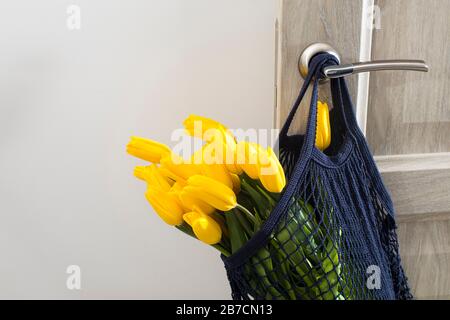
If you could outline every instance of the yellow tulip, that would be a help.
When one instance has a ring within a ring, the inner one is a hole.
[[[278,159],[270,147],[265,150],[259,144],[243,141],[238,143],[237,150],[238,164],[249,177],[253,179],[259,179],[266,189],[271,192],[278,193],[282,191],[286,183],[284,171]]]
[[[230,172],[238,175],[242,173],[241,167],[237,165],[237,144],[234,138],[231,134],[228,134],[221,129],[219,129],[220,134],[217,135],[211,143],[215,150],[216,154],[221,158]]]
[[[183,190],[180,190],[177,194],[183,206],[186,210],[187,211],[194,211],[192,210],[200,211],[206,214],[210,214],[214,212],[215,210],[216,209],[201,199],[198,198],[193,196],[189,193],[187,192],[183,192]]]
[[[237,194],[240,192],[241,188],[241,184],[239,176],[237,174],[233,174],[232,172],[231,177],[233,186],[232,188],[236,195]]]
[[[286,182],[284,171],[277,157],[273,151],[269,146],[266,153],[261,156],[265,159],[261,163],[267,163],[267,165],[261,165],[260,168],[259,178],[264,188],[270,192],[276,193],[280,193],[284,189]]]
[[[133,136],[127,146],[127,152],[132,155],[141,159],[151,162],[155,163],[159,163],[161,158],[170,155],[171,151],[169,147],[165,145],[152,140],[147,139]]]
[[[183,185],[186,184],[186,180],[180,176],[177,175],[168,169],[163,166],[161,166],[160,169],[161,174],[166,177]]]
[[[331,141],[331,132],[329,116],[329,110],[328,106],[326,102],[322,103],[323,102],[318,101],[317,110],[317,118],[316,137],[315,144],[317,148],[323,151],[330,145]]]
[[[256,143],[249,142],[245,141],[240,141],[237,145],[237,151],[236,149],[237,157],[237,164],[249,177],[253,179],[257,179],[259,175],[259,164],[260,150]]]
[[[183,182],[193,175],[202,173],[198,165],[190,163],[185,163],[181,157],[172,154],[172,155],[161,158],[161,165],[160,169],[163,174],[167,176],[176,181]]]
[[[220,242],[222,235],[222,231],[220,225],[211,217],[200,212],[189,212],[183,215],[184,221],[191,226],[194,233],[198,239],[207,244],[212,245]]]
[[[171,187],[172,181],[168,180],[164,175],[162,175],[159,169],[155,164],[152,164],[148,166],[139,166],[135,167],[134,174],[136,177],[147,182],[151,186],[163,191],[169,191]]]
[[[211,130],[218,129],[222,129],[226,132],[228,130],[224,125],[218,122],[208,118],[200,116],[195,115],[191,115],[186,119],[184,120],[183,124],[188,134],[194,137],[201,138],[199,139],[206,140],[211,139],[214,137],[205,137],[205,133]]]
[[[202,165],[202,174],[224,184],[230,188],[233,188],[233,182],[231,176],[229,172],[223,164],[206,164]]]
[[[186,185],[181,193],[182,194],[194,197],[203,201],[215,208],[222,211],[228,211],[237,206],[237,201],[236,196],[232,189],[220,182],[208,177],[200,175],[194,175],[189,178]]]
[[[170,225],[178,225],[182,224],[184,211],[180,205],[176,196],[168,192],[165,192],[158,189],[150,186],[145,194],[147,199],[152,206],[155,211],[160,217],[165,222]]]
[[[175,182],[170,189],[170,193],[174,194],[179,200],[182,207],[187,211],[199,210],[207,214],[212,214],[216,209],[209,205],[200,199],[195,198],[189,195],[184,193],[182,195],[182,191],[185,185],[179,182]]]
[[[174,174],[169,170],[163,167],[164,166],[160,166],[159,165],[158,170],[161,176],[165,178],[168,182],[169,181],[172,187],[177,183],[179,185],[183,185],[185,184],[185,180],[183,178],[179,177]],[[177,178],[180,180],[179,182],[177,179]]]
[[[213,149],[211,144],[207,144],[193,154],[191,158],[191,162],[197,165],[203,175],[210,177],[226,185],[231,188],[233,187],[233,184],[230,173],[223,162],[221,158],[216,158],[215,150]]]
[[[147,166],[136,166],[134,170],[134,176],[141,180],[146,181],[147,181],[148,170]]]
[[[217,145],[216,143],[208,142],[201,148],[194,153],[191,159],[195,164],[223,164],[225,163],[224,159],[225,155],[222,151],[222,145]]]
[[[229,130],[222,124],[211,119],[199,116],[191,115],[184,121],[185,130],[192,136],[197,137],[208,142],[210,144],[206,146],[211,152],[209,154],[209,159],[214,159],[213,161],[218,164],[224,163],[229,171],[236,174],[241,174],[242,172],[241,168],[236,165],[236,140]]]
[[[184,186],[184,184],[177,182],[175,182],[171,187],[171,192],[177,194],[182,191],[182,190]]]

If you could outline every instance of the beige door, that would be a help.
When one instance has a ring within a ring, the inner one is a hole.
[[[429,73],[395,71],[384,71],[348,76],[347,80],[351,91],[360,127],[364,131],[379,168],[394,201],[399,229],[400,249],[404,266],[415,297],[419,299],[450,299],[450,19],[450,0],[281,0],[277,25],[276,117],[278,126],[283,122],[303,81],[297,69],[297,61],[302,50],[311,42],[327,42],[340,52],[344,64],[359,61],[387,59],[424,59],[430,67]],[[303,132],[307,106],[303,105],[296,126],[298,131]],[[320,94],[322,99],[327,99],[328,93],[324,88]]]

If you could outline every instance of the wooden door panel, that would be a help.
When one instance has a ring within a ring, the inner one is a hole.
[[[430,66],[430,73],[392,71],[374,72],[367,76],[351,76],[347,78],[362,130],[366,132],[368,141],[384,181],[391,194],[397,215],[400,249],[405,269],[415,296],[420,299],[450,299],[450,65],[450,21],[447,16],[450,11],[450,0],[364,0],[360,1],[294,0],[282,0],[278,24],[276,124],[280,126],[286,117],[302,83],[297,67],[298,58],[302,50],[311,42],[328,42],[338,50],[344,63],[358,61],[360,57],[372,57],[372,59],[424,59]],[[377,5],[380,29],[367,27],[367,13],[371,11],[371,5]],[[299,120],[293,124],[297,132],[303,132],[308,110],[307,104],[302,104]],[[321,89],[320,98],[329,101],[329,91]]]
[[[362,6],[361,1],[347,0],[334,0],[330,7],[330,0],[283,0],[280,6],[280,15],[278,19],[278,52],[276,90],[277,94],[276,111],[277,125],[282,124],[298,94],[303,81],[298,71],[298,60],[302,50],[311,43],[319,41],[331,43],[341,54],[344,61],[356,61],[359,54],[359,40]],[[293,123],[293,129],[297,132],[303,133],[309,109],[309,99],[305,99],[302,103],[296,118]],[[352,97],[356,98],[356,78],[352,78],[349,84]],[[319,99],[328,100],[329,92],[321,90]]]
[[[420,217],[416,215],[410,216],[406,215],[398,217],[399,227],[398,234],[401,245],[400,250],[405,271],[409,278],[409,283],[417,299],[450,299],[450,279],[449,275],[450,255],[450,212],[445,213],[433,214]]]
[[[380,23],[381,29],[374,29],[372,37],[372,60],[401,58],[406,59],[424,59],[430,66],[429,73],[409,72],[375,72],[370,74],[370,89],[367,128],[366,135],[374,155],[389,155],[446,152],[450,151],[450,24],[448,17],[450,10],[450,0],[376,0],[375,4],[380,8],[381,18]]]
[[[389,156],[380,156],[376,157],[377,165],[383,177],[383,181],[389,190],[394,203],[395,210],[397,215],[420,215],[443,212],[449,211],[450,197],[450,153],[434,153],[430,154]]]
[[[375,72],[370,74],[370,85],[366,135],[386,185],[390,191],[396,211],[399,225],[399,240],[404,266],[414,293],[417,298],[430,299],[443,299],[450,298],[450,161],[450,103],[447,98],[450,94],[450,21],[447,16],[450,11],[450,1],[442,0],[374,0],[381,13],[380,29],[374,29],[372,37],[372,60],[400,58],[409,59],[424,59],[430,66],[429,73],[403,72]]]

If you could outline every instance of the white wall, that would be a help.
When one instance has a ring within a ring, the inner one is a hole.
[[[139,135],[170,143],[170,134],[190,112],[218,119],[231,127],[271,128],[273,112],[274,20],[276,13],[276,0],[121,0],[13,0],[0,3],[0,298],[230,298],[230,292],[221,260],[215,251],[169,227],[157,218],[144,198],[145,186],[132,176],[133,166],[141,163],[124,152],[129,135]],[[82,268],[82,290],[73,292],[66,288],[66,267],[73,263]],[[66,25],[68,4],[77,4],[81,9],[81,30],[71,32]]]

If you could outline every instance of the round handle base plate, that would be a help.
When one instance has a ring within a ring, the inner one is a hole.
[[[337,52],[330,44],[324,43],[319,42],[317,43],[313,43],[306,47],[301,54],[298,62],[298,66],[301,76],[305,79],[308,73],[309,69],[309,64],[312,58],[316,55],[320,53],[327,53],[335,56],[339,64],[341,60],[340,56]],[[320,81],[325,81],[329,79],[323,79]]]

